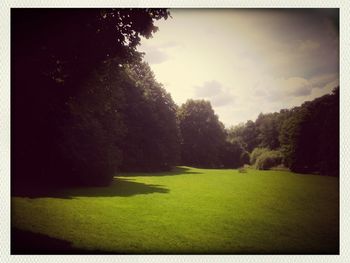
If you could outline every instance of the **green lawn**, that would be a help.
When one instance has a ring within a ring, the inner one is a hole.
[[[13,196],[12,201],[12,226],[17,232],[13,236],[13,248],[27,246],[29,251],[32,244],[46,248],[52,239],[52,246],[58,246],[62,243],[67,251],[95,251],[105,253],[211,253],[338,253],[339,207],[339,179],[313,175],[301,175],[283,171],[265,171],[247,170],[247,173],[240,173],[236,170],[217,170],[179,167],[172,172],[155,174],[137,174],[119,175],[109,187],[69,189],[63,191],[35,196]]]

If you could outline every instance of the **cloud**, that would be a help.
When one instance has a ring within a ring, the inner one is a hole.
[[[141,48],[139,49],[143,52],[145,52],[145,60],[150,64],[160,64],[170,59],[169,53],[170,49],[181,46],[181,44],[175,41],[169,41],[155,45],[151,45],[143,44]]]
[[[222,92],[215,96],[211,99],[211,104],[212,102],[213,107],[220,107],[228,105],[232,105],[233,101],[234,103],[235,98],[231,95],[225,92]]]
[[[337,80],[334,80],[328,83],[324,86],[324,89],[329,91],[334,89],[335,87],[339,86],[339,79],[335,79]]]
[[[315,76],[309,79],[301,77],[281,78],[277,78],[267,75],[261,77],[260,81],[253,86],[251,92],[250,101],[248,102],[247,96],[242,98],[238,97],[236,104],[247,110],[252,116],[256,116],[260,112],[275,112],[279,110],[301,105],[304,101],[310,101],[325,94],[330,93],[339,83],[339,78],[337,73],[329,73]],[[235,116],[236,120],[242,116]],[[254,117],[249,118],[254,120]]]
[[[325,88],[328,83],[337,82],[339,83],[339,74],[337,73],[327,73],[329,74],[324,74],[312,77],[310,80],[311,84],[313,88]]]
[[[296,96],[296,97],[309,95],[311,92],[312,87],[310,82],[306,79],[299,77],[291,77],[293,78],[289,78],[282,81],[282,86],[283,84],[287,92],[288,95]]]
[[[195,86],[195,96],[198,98],[202,98],[206,99],[210,101],[213,107],[220,107],[228,105],[233,103],[235,99],[234,96],[231,95],[229,90],[224,88],[221,83],[215,80],[211,80],[213,81],[208,81],[204,82],[201,86]]]
[[[320,47],[320,43],[319,43],[315,41],[310,40],[306,40],[304,41],[300,41],[300,43],[298,47],[298,49],[299,51],[304,52],[311,51],[319,48]]]
[[[274,78],[270,76],[267,76],[258,83],[254,88],[253,96],[258,100],[264,100],[267,102],[272,103],[280,101],[284,99],[284,98],[299,97],[305,96],[310,94],[312,89],[310,82],[306,79],[300,77],[284,78]]]
[[[195,95],[198,97],[212,97],[216,95],[221,92],[222,92],[222,88],[223,90],[221,83],[218,82],[214,80],[210,81],[208,81],[204,82],[202,86],[196,86],[195,89]]]
[[[159,49],[160,48],[153,47],[148,50],[145,55],[145,59],[151,64],[159,64],[164,62],[169,59],[169,56],[164,52]]]
[[[168,42],[161,43],[158,47],[164,49],[177,47],[182,46],[184,45],[179,42],[175,41],[166,41]]]

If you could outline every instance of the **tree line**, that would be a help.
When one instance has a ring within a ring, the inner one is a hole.
[[[283,155],[283,163],[294,171],[309,172],[317,171],[327,174],[336,174],[339,133],[338,101],[339,91],[293,109],[271,114],[262,114],[255,120],[226,130],[214,112],[209,102],[202,100],[190,100],[178,107],[161,84],[157,82],[148,64],[143,61],[143,54],[135,50],[142,37],[150,37],[158,30],[153,21],[169,18],[170,14],[167,9],[11,9],[11,57],[12,135],[11,139],[12,151],[12,181],[14,185],[46,184],[57,185],[107,185],[118,171],[129,172],[154,172],[168,170],[178,164],[212,168],[217,167],[236,168],[250,162],[250,155],[256,148],[263,147],[270,150],[278,149]]]
[[[307,173],[317,173],[334,176],[339,176],[339,87],[335,87],[331,93],[304,103],[301,106],[290,109],[283,109],[279,112],[263,114],[261,113],[255,121],[250,120],[245,123],[232,127],[228,131],[230,140],[237,140],[247,151],[251,152],[251,163],[262,169],[269,168],[270,165],[275,165],[282,164],[290,169],[294,172]],[[263,157],[272,164],[263,164],[264,158],[260,158],[261,164],[257,163],[259,156]]]

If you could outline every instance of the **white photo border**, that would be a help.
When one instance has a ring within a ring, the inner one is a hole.
[[[348,158],[350,151],[349,139],[350,121],[350,50],[350,1],[344,0],[307,0],[295,0],[291,1],[285,0],[179,0],[79,0],[3,0],[0,5],[0,121],[0,198],[1,202],[0,211],[0,262],[7,262],[92,262],[165,262],[169,263],[176,262],[219,262],[226,263],[234,261],[243,262],[334,262],[349,262],[350,226],[350,211],[349,162]],[[192,8],[299,8],[340,8],[340,14],[340,150],[340,255],[61,255],[57,256],[53,255],[11,255],[10,246],[10,199],[10,140],[11,136],[10,127],[10,42],[10,10],[17,7],[143,7]]]

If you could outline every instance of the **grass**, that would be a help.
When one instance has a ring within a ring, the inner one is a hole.
[[[179,167],[172,172],[155,174],[129,174],[119,175],[109,187],[68,189],[35,196],[13,196],[12,201],[13,253],[36,253],[48,251],[54,253],[96,253],[181,253],[192,253],[201,254],[214,253],[267,254],[280,253],[286,254],[303,253],[339,253],[339,179],[312,175],[300,175],[285,171],[259,171],[248,168],[246,173],[240,173],[236,170],[197,169],[188,167]],[[60,241],[64,245],[60,251]],[[50,250],[50,239],[53,243]]]

